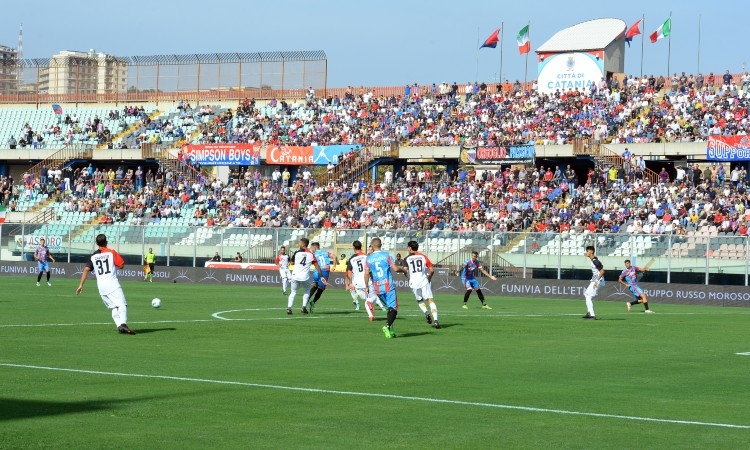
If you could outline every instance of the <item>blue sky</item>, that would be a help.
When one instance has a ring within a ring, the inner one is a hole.
[[[24,27],[24,57],[47,57],[61,50],[95,50],[122,56],[162,54],[304,50],[324,50],[328,58],[328,87],[343,87],[349,85],[384,86],[414,83],[485,81],[492,82],[500,77],[500,48],[477,51],[479,43],[504,21],[503,78],[524,80],[525,58],[518,55],[515,39],[519,30],[529,21],[532,52],[557,31],[586,20],[610,17],[623,19],[628,27],[645,13],[645,28],[626,52],[625,72],[638,75],[641,67],[641,38],[646,37],[643,65],[645,73],[666,74],[668,49],[667,39],[651,45],[647,36],[672,13],[671,72],[704,73],[742,72],[745,66],[750,66],[750,48],[747,44],[746,20],[747,4],[736,0],[715,3],[703,1],[604,1],[579,0],[574,2],[542,1],[409,1],[382,0],[377,2],[292,0],[269,2],[230,0],[215,2],[191,0],[174,1],[124,2],[38,0],[32,4],[25,2],[6,2],[0,20],[0,44],[16,47],[20,22]],[[529,59],[529,79],[536,78],[536,64],[532,55]],[[698,39],[699,13],[701,17],[700,62]]]

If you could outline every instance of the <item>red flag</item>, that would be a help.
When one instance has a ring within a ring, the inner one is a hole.
[[[630,43],[635,36],[641,34],[640,25],[642,21],[642,19],[640,19],[632,25],[627,31],[625,37],[625,41],[630,47]]]
[[[497,45],[499,41],[499,37],[498,37],[500,30],[500,28],[498,28],[486,39],[480,48],[480,49],[486,47],[492,48],[496,48]]]

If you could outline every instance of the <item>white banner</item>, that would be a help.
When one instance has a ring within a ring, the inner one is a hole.
[[[17,236],[15,237],[17,247],[24,247],[27,249],[31,248],[34,249],[39,245],[39,240],[43,238],[45,239],[46,246],[53,251],[58,250],[62,247],[63,241],[63,237],[58,235],[56,236],[28,235],[23,236]]]

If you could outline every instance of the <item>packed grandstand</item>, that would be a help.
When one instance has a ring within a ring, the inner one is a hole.
[[[668,242],[658,238],[639,241],[643,254],[741,259],[745,253],[744,240],[724,239],[711,248],[701,236],[741,237],[748,234],[747,172],[742,166],[685,164],[663,169],[654,183],[644,176],[645,166],[636,146],[615,165],[594,164],[579,173],[563,164],[485,168],[412,164],[394,173],[388,166],[374,177],[336,178],[301,167],[292,174],[283,167],[235,167],[227,179],[216,179],[198,167],[186,176],[192,162],[178,154],[176,167],[77,162],[30,170],[17,180],[4,176],[2,188],[8,211],[55,211],[42,235],[76,230],[75,242],[90,243],[98,224],[121,224],[123,241],[141,242],[144,236],[158,240],[169,234],[174,246],[211,243],[217,227],[264,229],[258,233],[230,235],[230,243],[245,247],[271,241],[271,229],[286,229],[283,239],[272,244],[289,243],[304,233],[289,229],[314,229],[329,246],[340,230],[403,230],[435,237],[434,250],[444,254],[460,250],[460,241],[439,233],[458,233],[468,245],[501,246],[506,252],[555,253],[555,244],[570,254],[580,254],[580,242],[559,244],[570,236],[600,233],[597,244],[629,255],[622,247],[629,234],[675,237]],[[163,111],[157,105],[107,107],[81,105],[60,119],[27,107],[5,107],[2,132],[10,147],[53,148],[80,141],[97,145],[100,152],[151,145],[172,149],[183,143],[247,143],[257,145],[312,145],[359,144],[366,149],[344,155],[337,164],[354,165],[372,146],[569,144],[578,138],[601,144],[704,141],[710,136],[744,135],[747,131],[748,76],[676,75],[672,78],[628,77],[594,85],[587,91],[558,92],[547,96],[522,83],[406,86],[402,95],[381,96],[377,89],[349,88],[341,97],[317,95],[311,88],[304,99],[243,100],[233,105],[193,105],[186,99]],[[533,232],[548,239],[517,240],[501,232]],[[400,243],[396,237],[384,247],[393,250]],[[164,225],[178,227],[164,232]]]

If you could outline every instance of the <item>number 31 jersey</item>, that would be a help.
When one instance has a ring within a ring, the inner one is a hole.
[[[97,284],[100,295],[107,295],[121,288],[116,273],[117,267],[124,265],[124,260],[120,254],[113,249],[105,248],[101,248],[91,255],[86,267],[95,274],[97,280]]]
[[[428,277],[428,268],[432,268],[432,263],[426,255],[417,252],[409,255],[404,259],[409,272],[409,286],[413,289],[418,289],[427,286],[429,282]]]

